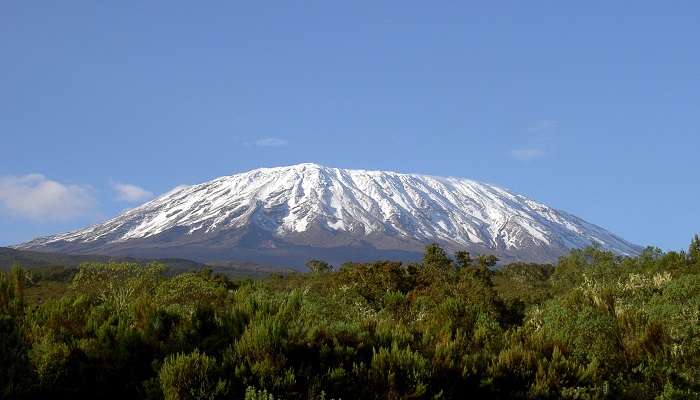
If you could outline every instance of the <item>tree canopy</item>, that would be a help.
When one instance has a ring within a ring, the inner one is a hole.
[[[262,280],[233,281],[205,270],[167,276],[159,264],[85,264],[73,273],[26,271],[19,267],[0,275],[0,398],[279,399],[336,399],[571,398],[683,399],[700,397],[700,264],[697,259],[700,242],[695,236],[687,253],[648,248],[638,257],[621,257],[598,248],[575,249],[554,265],[519,263],[498,266],[496,257],[456,252],[453,261],[439,245],[428,246],[422,263],[405,264],[400,262],[346,263],[336,271],[326,262],[310,260],[308,273],[278,275]]]

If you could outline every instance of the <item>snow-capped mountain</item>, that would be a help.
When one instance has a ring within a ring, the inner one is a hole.
[[[25,249],[114,255],[180,257],[203,261],[231,259],[288,265],[299,265],[309,258],[318,257],[334,262],[383,258],[416,259],[426,243],[437,242],[449,250],[466,249],[476,253],[494,253],[506,260],[550,261],[571,249],[595,244],[623,255],[637,254],[640,248],[599,227],[566,213],[495,186],[464,179],[389,172],[331,168],[313,164],[300,164],[286,167],[262,168],[191,186],[180,187],[104,223],[69,233],[36,239],[17,247]]]

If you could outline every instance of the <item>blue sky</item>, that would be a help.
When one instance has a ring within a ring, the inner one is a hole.
[[[9,244],[101,221],[177,185],[194,183],[258,167],[314,162],[330,166],[461,176],[500,185],[596,223],[633,242],[673,249],[685,248],[693,233],[700,231],[700,50],[700,2],[431,2],[337,2],[212,2],[200,8],[189,2],[6,2],[0,6],[0,244]]]

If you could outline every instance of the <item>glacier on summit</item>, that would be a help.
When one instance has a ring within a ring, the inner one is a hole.
[[[466,179],[391,172],[333,168],[306,163],[285,167],[261,168],[195,185],[180,187],[106,222],[73,232],[40,238],[18,246],[23,249],[116,255],[174,257],[183,257],[201,261],[230,259],[278,264],[297,264],[310,257],[322,257],[335,262],[380,258],[415,259],[426,243],[437,242],[449,250],[466,249],[473,252],[495,254],[505,260],[552,261],[569,250],[593,244],[622,255],[636,255],[640,248],[591,223],[499,187]]]

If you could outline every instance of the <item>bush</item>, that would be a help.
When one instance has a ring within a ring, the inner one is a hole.
[[[415,352],[409,348],[401,348],[395,343],[389,348],[382,347],[373,353],[369,371],[369,376],[375,391],[386,394],[386,398],[415,398],[424,395],[427,389],[426,381],[430,377],[430,373],[427,360],[417,352]]]
[[[216,360],[196,350],[188,354],[177,354],[166,358],[164,363],[159,372],[159,378],[161,389],[166,400],[208,399],[209,400],[223,397],[228,392],[228,382],[219,378]]]

